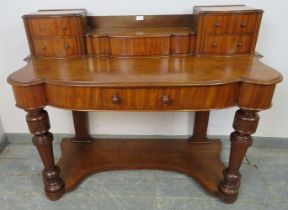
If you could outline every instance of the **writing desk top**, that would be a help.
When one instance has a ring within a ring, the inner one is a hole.
[[[282,75],[272,68],[267,66],[259,61],[257,57],[244,55],[246,56],[233,56],[229,57],[211,56],[198,57],[196,56],[174,57],[156,57],[124,58],[92,57],[69,59],[37,59],[28,61],[27,65],[9,76],[8,82],[15,86],[26,86],[43,83],[55,84],[73,86],[90,86],[109,87],[113,86],[118,87],[149,86],[183,86],[206,85],[213,85],[229,83],[242,82],[260,84],[266,85],[278,83],[282,80]]]

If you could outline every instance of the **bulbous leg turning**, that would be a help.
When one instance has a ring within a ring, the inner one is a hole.
[[[26,119],[29,129],[33,136],[32,140],[37,149],[43,163],[44,167],[42,174],[45,187],[45,191],[47,196],[50,200],[59,200],[64,193],[64,183],[60,176],[60,171],[59,167],[55,165],[54,158],[52,140],[53,142],[53,135],[49,132],[50,126],[48,114],[45,110],[41,109],[35,109],[31,110],[26,110],[28,113]]]
[[[231,133],[230,137],[231,145],[229,163],[228,167],[223,171],[224,178],[218,187],[219,191],[218,197],[225,203],[232,203],[236,201],[238,194],[240,186],[241,175],[239,170],[248,148],[252,145],[253,140],[251,136],[256,130],[259,121],[259,117],[257,111],[249,110],[239,109],[236,113],[234,118],[233,127],[235,131]]]

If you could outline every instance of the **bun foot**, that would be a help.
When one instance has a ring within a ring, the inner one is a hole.
[[[223,202],[227,204],[231,204],[235,202],[237,199],[237,195],[229,195],[223,194],[220,190],[217,194],[218,199],[219,199]]]
[[[63,184],[63,186],[59,191],[55,192],[49,192],[45,191],[45,193],[48,199],[52,201],[56,201],[60,199],[63,195],[65,193],[64,186]]]

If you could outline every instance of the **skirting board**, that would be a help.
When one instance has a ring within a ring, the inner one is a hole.
[[[7,136],[4,134],[3,133],[0,137],[0,154],[8,144],[9,143],[8,140]]]
[[[288,149],[288,138],[270,137],[261,137],[255,136],[253,137],[254,141],[252,145],[253,147],[272,148],[279,148]],[[136,135],[138,136],[132,135],[92,135],[93,138],[106,139],[136,139],[134,138],[143,139],[147,139],[151,138],[156,139],[186,139],[190,137],[185,135],[173,136],[160,136],[162,135],[157,136],[149,135]],[[8,142],[13,143],[31,143],[31,134],[25,133],[7,133],[5,134],[6,138],[5,137],[7,143],[0,143],[0,152],[1,150],[1,146],[2,144],[6,146]],[[214,138],[221,139],[223,147],[224,146],[228,146],[230,145],[229,136],[219,135],[212,135],[208,137],[210,138]],[[66,138],[73,137],[73,134],[54,134],[54,142],[59,144],[62,138]]]

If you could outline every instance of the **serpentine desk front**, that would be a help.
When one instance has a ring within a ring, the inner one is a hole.
[[[130,16],[87,16],[85,9],[69,10],[43,10],[23,16],[31,55],[26,66],[10,75],[7,81],[12,85],[17,106],[29,113],[26,118],[29,129],[33,135],[33,143],[37,148],[44,166],[43,177],[46,195],[52,200],[57,200],[66,192],[72,190],[88,175],[98,171],[129,169],[156,169],[177,171],[191,176],[210,193],[228,204],[236,200],[240,183],[239,169],[248,147],[252,144],[252,135],[256,130],[259,118],[256,112],[270,108],[275,85],[282,80],[282,76],[275,70],[261,63],[255,53],[256,42],[263,11],[240,5],[194,7],[194,14],[178,15]],[[194,111],[196,115],[193,136],[186,140],[122,140],[92,139],[88,134],[87,111]],[[234,131],[231,135],[231,147],[229,164],[226,169],[220,158],[221,145],[219,140],[207,138],[206,134],[210,110],[229,108],[238,105],[233,124]],[[62,140],[62,157],[55,165],[52,145],[53,135],[49,131],[50,127],[48,113],[43,109],[48,105],[63,109],[72,110],[76,137]]]

